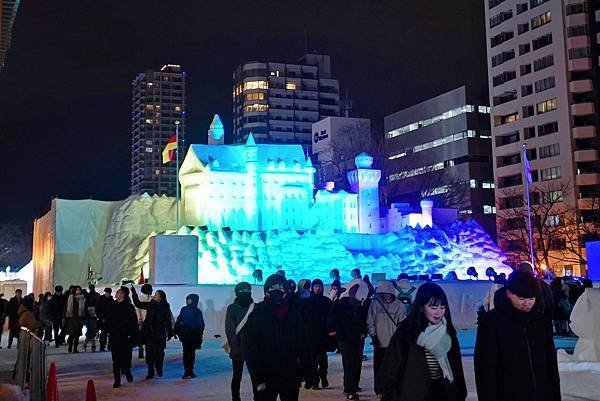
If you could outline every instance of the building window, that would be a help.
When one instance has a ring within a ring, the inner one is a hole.
[[[524,65],[520,65],[520,75],[523,76],[528,74],[532,72],[531,64],[526,64]]]
[[[586,13],[587,11],[587,3],[585,2],[581,2],[583,3],[571,4],[566,5],[566,15],[570,15],[577,14]]]
[[[147,153],[152,153],[153,150],[152,147],[146,147],[145,150]]]
[[[518,24],[517,29],[518,27],[518,33],[519,35],[529,31],[529,23],[526,23],[522,24]]]
[[[578,25],[574,26],[569,26],[567,29],[567,37],[586,36],[588,33],[588,25]]]
[[[555,227],[559,225],[560,223],[560,219],[559,215],[548,215],[545,221],[545,225],[551,227]]]
[[[536,105],[537,113],[538,114],[542,114],[548,112],[554,111],[557,107],[556,102],[556,97],[555,99],[551,99],[541,102]]]
[[[474,188],[473,189],[477,188],[477,180],[475,179],[470,179],[469,182],[470,188]]]
[[[530,7],[533,8],[534,8],[550,0],[530,0]]]
[[[557,143],[545,146],[539,148],[539,158],[541,159],[560,155],[560,147],[558,143]]]
[[[532,30],[540,27],[550,22],[551,22],[551,11],[548,11],[544,13],[531,19],[531,28]]]
[[[493,77],[493,86],[495,87],[503,84],[516,78],[516,72],[514,71],[506,71],[502,73]]]
[[[149,125],[152,125],[153,124],[153,120],[151,119],[145,119],[145,123]]]
[[[494,189],[495,187],[495,185],[493,181],[482,181],[482,188],[485,189]]]
[[[538,93],[549,89],[554,87],[555,85],[555,80],[554,76],[552,76],[535,82],[535,92]]]
[[[468,112],[475,112],[475,106],[471,105],[464,105],[447,111],[441,114],[431,117],[427,119],[421,120],[387,132],[386,134],[388,138],[393,138],[421,128],[450,118],[455,117]],[[489,108],[487,108],[488,112],[489,114]]]
[[[506,32],[502,32],[496,35],[490,39],[491,44],[491,48],[501,44],[502,43],[513,38],[514,36],[514,32],[510,31]]]
[[[496,207],[494,206],[488,205],[484,205],[483,208],[483,213],[486,214],[495,214],[496,212]]]
[[[145,141],[146,145],[152,145],[153,144],[152,140],[147,140]]]
[[[512,10],[502,12],[490,18],[489,21],[490,28],[492,28],[500,24],[505,21],[510,19],[513,15]]]
[[[524,97],[529,95],[533,93],[533,88],[531,84],[529,85],[527,85],[521,86],[521,97]]]
[[[535,133],[535,127],[525,127],[523,131],[524,133],[524,138],[525,140],[530,139],[536,136]]]
[[[519,47],[519,55],[523,55],[530,52],[531,50],[530,42],[525,44],[520,44]]]
[[[561,191],[550,191],[548,192],[542,192],[541,195],[540,199],[543,204],[553,203],[557,202],[562,201],[563,196],[563,192]]]
[[[533,105],[529,105],[527,106],[523,106],[522,109],[522,114],[523,118],[527,118],[532,116],[535,114],[534,111],[534,107]]]
[[[502,3],[507,0],[489,0],[488,5],[489,5],[489,9],[491,9]]]
[[[244,82],[243,87],[244,91],[248,90],[259,89],[268,89],[268,82],[266,81],[261,80],[259,81],[252,81]]]
[[[268,105],[264,104],[253,104],[251,105],[246,105],[244,109],[246,113],[247,112],[266,112],[268,108]]]
[[[519,120],[519,114],[516,112],[511,114],[500,116],[495,116],[494,121],[495,126],[497,126],[515,122]]]
[[[553,43],[552,36],[551,32],[547,34],[537,38],[532,41],[532,46],[534,51],[549,45]]]
[[[556,166],[558,167],[554,167],[541,170],[542,174],[541,176],[542,180],[542,181],[546,181],[560,178],[561,176],[561,170],[560,166]]]
[[[587,58],[591,57],[591,52],[589,47],[581,47],[579,48],[572,48],[568,50],[570,60],[574,59]]]
[[[533,63],[534,67],[534,71],[538,71],[554,65],[554,59],[552,54],[550,54],[534,61]]]
[[[538,136],[543,136],[558,132],[558,122],[552,122],[537,126],[538,132]]]
[[[516,5],[517,14],[520,14],[528,10],[528,4],[526,3],[521,3]]]
[[[286,82],[286,90],[296,90],[296,83],[294,82]]]
[[[174,111],[176,112],[180,112],[181,110],[181,106],[177,105],[179,106],[175,106]]]
[[[509,50],[511,51],[505,51],[492,57],[492,67],[494,67],[502,64],[507,61],[515,58],[515,53],[514,49]]]
[[[265,93],[263,92],[259,92],[255,93],[250,93],[246,94],[245,99],[248,101],[260,100],[264,100],[265,98]]]

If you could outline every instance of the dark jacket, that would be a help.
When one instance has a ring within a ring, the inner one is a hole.
[[[328,335],[327,326],[327,320],[332,304],[331,300],[327,297],[311,293],[310,297],[305,300],[302,305],[302,315],[308,332],[311,348],[313,352],[323,352],[331,349],[331,340]]]
[[[187,341],[194,342],[199,346],[202,342],[205,325],[202,312],[198,307],[199,297],[195,294],[191,294],[185,299],[191,299],[192,303],[181,308],[175,324],[175,333],[182,342]]]
[[[406,323],[402,322],[391,339],[387,351],[375,382],[377,386],[375,391],[382,395],[381,401],[425,401],[430,399],[430,378],[424,348],[416,344],[416,340],[410,340],[406,328]],[[467,395],[459,344],[456,336],[451,336],[452,344],[447,356],[455,379],[452,383],[446,379],[442,379],[448,401],[465,400]]]
[[[63,318],[64,311],[68,295],[62,294],[54,293],[49,301],[48,300],[50,311],[52,318],[53,322],[61,322]]]
[[[306,329],[299,310],[291,304],[287,313],[280,322],[275,315],[270,304],[266,300],[257,304],[250,315],[242,336],[242,346],[244,355],[252,381],[254,387],[266,382],[267,388],[275,389],[290,388],[298,388],[300,384],[297,366],[301,366],[307,383],[314,383],[312,363]]]
[[[8,302],[8,301],[4,299],[0,299],[0,325],[4,323],[4,319],[6,315],[6,309]]]
[[[172,317],[169,304],[165,301],[157,302],[153,300],[149,302],[141,302],[134,287],[131,293],[135,307],[146,310],[147,312],[140,331],[140,339],[142,343],[146,344],[150,342],[158,343],[165,349],[167,339],[173,337]]]
[[[99,320],[103,323],[110,316],[112,307],[115,301],[112,297],[108,298],[103,295],[101,295],[97,302],[96,310],[96,314]]]
[[[122,345],[127,344],[133,346],[137,341],[139,331],[137,317],[134,306],[127,300],[120,302],[114,302],[111,310],[112,312],[106,322],[106,327],[108,330],[110,336],[110,340],[112,344]]]
[[[360,303],[348,297],[344,297],[334,302],[329,313],[327,324],[327,329],[328,333],[332,332],[336,332],[336,337],[339,342],[355,343],[362,341],[366,336],[368,332],[367,327],[367,316],[370,300]]]
[[[18,319],[18,313],[19,307],[23,298],[22,297],[20,301],[16,297],[12,297],[8,302],[6,308],[6,316],[8,316],[9,322],[9,327],[13,326],[17,323]]]
[[[249,307],[244,307],[235,301],[227,307],[225,321],[225,332],[230,350],[229,357],[234,360],[243,360],[243,356],[241,344],[241,332],[236,335],[236,329],[248,311]]]
[[[560,381],[558,372],[556,351],[553,341],[551,323],[535,307],[528,313],[521,312],[514,308],[508,297],[499,298],[495,308],[483,317],[478,328],[474,359],[476,383],[479,401],[557,401],[561,399],[560,390]]]

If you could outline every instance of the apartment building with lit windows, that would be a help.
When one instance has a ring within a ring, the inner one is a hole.
[[[233,143],[244,143],[251,131],[257,143],[289,143],[302,144],[307,151],[311,151],[312,135],[312,124],[328,116],[340,116],[339,81],[332,78],[330,57],[326,55],[306,54],[296,63],[263,62],[253,61],[239,65],[233,72]]]
[[[489,112],[486,88],[474,89],[463,86],[384,117],[384,154],[386,158],[386,191],[389,203],[400,202],[415,204],[424,196],[432,199],[436,207],[450,207],[458,209],[463,218],[472,218],[478,221],[494,239],[496,231],[494,184],[491,157],[491,138]]]
[[[20,3],[20,0],[0,0],[0,73],[5,65],[6,55],[10,48],[12,32],[13,27],[17,14]]]
[[[498,243],[508,253],[518,254],[527,239],[514,234],[524,230],[528,223],[517,210],[524,210],[525,182],[522,152],[525,143],[532,171],[530,194],[533,214],[534,246],[538,267],[551,269],[560,274],[585,274],[585,241],[594,239],[588,234],[594,230],[578,230],[600,222],[600,214],[597,203],[600,195],[600,172],[598,131],[599,87],[600,2],[581,0],[484,0],[485,6],[489,88],[493,143],[493,151],[498,230],[508,233]]]
[[[162,164],[162,152],[169,139],[176,134],[176,121],[180,121],[179,130],[179,144],[180,163],[183,159],[183,150],[185,135],[185,90],[186,74],[179,65],[167,64],[159,70],[148,70],[137,75],[133,81],[132,124],[131,194],[141,194],[145,193],[171,196],[175,196],[177,179],[175,161],[166,164]]]

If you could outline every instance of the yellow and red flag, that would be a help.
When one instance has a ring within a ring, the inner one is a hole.
[[[163,164],[165,164],[171,161],[175,158],[175,151],[177,148],[177,140],[176,135],[173,135],[168,141],[162,153],[162,158]]]

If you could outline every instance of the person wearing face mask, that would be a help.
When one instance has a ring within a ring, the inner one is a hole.
[[[315,370],[313,376],[317,378],[312,387],[315,390],[319,389],[319,380],[323,388],[327,388],[329,384],[327,376],[328,372],[328,367],[327,350],[335,351],[335,343],[331,344],[334,339],[328,336],[327,327],[327,317],[331,308],[332,303],[330,299],[323,295],[323,282],[319,279],[315,279],[312,283],[311,290],[308,297],[303,304],[302,313],[308,332],[310,343],[313,366]]]
[[[195,378],[194,367],[195,364],[196,350],[200,348],[202,344],[205,325],[202,312],[198,307],[200,297],[196,294],[189,294],[186,298],[186,305],[182,307],[175,324],[175,334],[182,343],[183,351],[183,357],[184,373],[181,379]]]
[[[66,333],[68,336],[68,352],[78,353],[79,338],[82,334],[82,329],[85,318],[85,306],[86,300],[83,294],[80,286],[74,286],[68,298],[65,306],[64,321],[64,325]]]
[[[407,309],[403,302],[397,299],[395,295],[396,290],[392,282],[388,280],[383,280],[378,285],[376,289],[376,295],[368,310],[367,323],[368,333],[372,340],[374,351],[373,367],[374,369],[374,378],[376,379],[380,367],[390,342],[391,338],[402,320],[406,317]]]
[[[328,335],[332,337],[337,337],[339,348],[342,354],[344,393],[347,400],[358,400],[358,394],[361,390],[359,385],[362,365],[362,355],[364,344],[364,340],[367,334],[367,313],[369,306],[368,294],[369,290],[365,282],[359,278],[352,280],[347,286],[348,290],[343,292],[339,300],[334,302],[328,317],[327,325]]]
[[[254,304],[251,291],[252,289],[250,284],[246,282],[242,282],[237,284],[234,290],[236,296],[234,302],[227,307],[225,321],[225,331],[229,348],[229,356],[232,361],[233,376],[231,382],[231,389],[232,401],[240,401],[240,386],[242,378],[244,361],[240,341],[244,327],[247,321],[249,312]]]
[[[300,381],[298,374],[298,366],[303,367],[303,376],[308,384],[314,383],[313,370],[307,331],[297,306],[289,303],[288,295],[285,291],[286,282],[284,278],[278,275],[270,275],[264,285],[265,299],[257,305],[249,316],[242,337],[242,348],[250,374],[255,394],[255,401],[275,401],[279,395],[281,401],[298,401]]]
[[[532,274],[516,270],[508,278],[505,295],[495,300],[495,308],[485,315],[478,326],[474,357],[475,377],[479,401],[500,400],[523,401],[557,401],[561,399],[560,388],[560,380],[557,365],[557,356],[553,340],[551,321],[545,317],[536,304],[541,292],[539,284]]]
[[[334,302],[338,300],[344,290],[341,286],[341,282],[338,280],[334,280],[330,286],[330,290],[328,296],[331,301]]]
[[[400,401],[404,400],[425,401],[465,401],[467,394],[459,345],[455,329],[453,325],[446,295],[441,287],[434,283],[429,282],[421,285],[417,291],[413,306],[392,337],[382,364],[377,374],[375,392],[381,395],[382,401]]]
[[[173,336],[172,316],[169,303],[168,304],[166,294],[163,290],[158,290],[149,302],[141,302],[135,289],[132,285],[131,290],[133,302],[137,309],[141,309],[146,311],[146,315],[140,330],[141,337],[141,341],[146,347],[146,362],[148,371],[146,379],[152,379],[156,371],[157,377],[162,377],[163,373],[163,366],[166,344]]]

